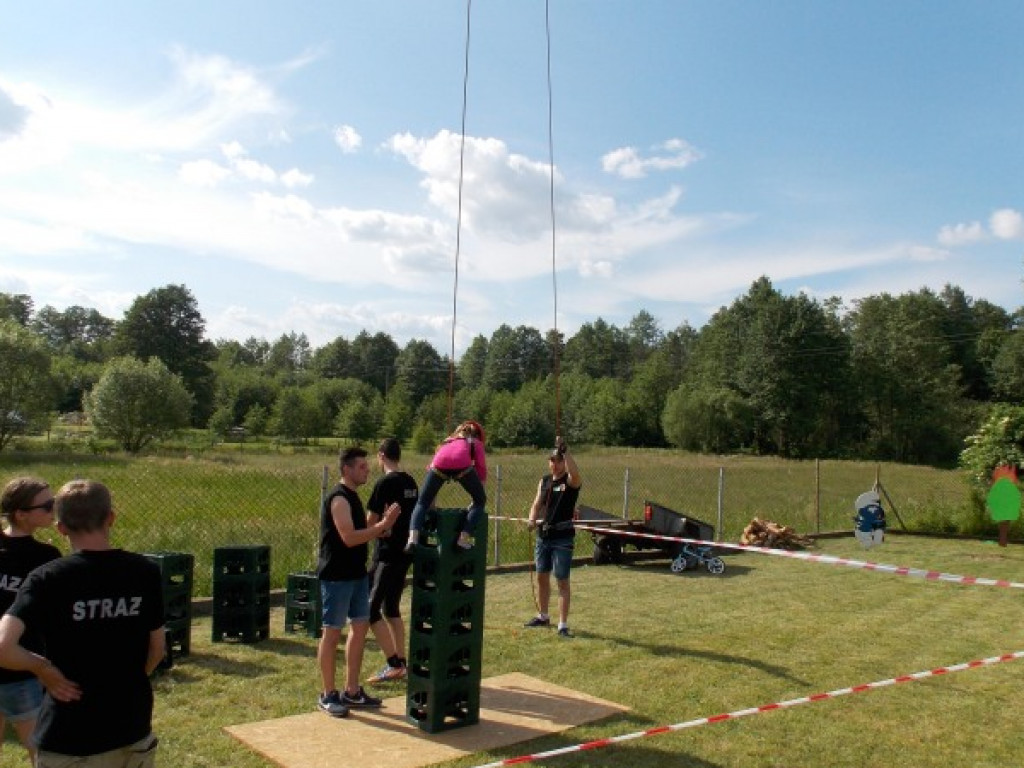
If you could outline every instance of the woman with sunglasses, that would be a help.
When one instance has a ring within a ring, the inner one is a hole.
[[[30,572],[40,565],[60,557],[61,553],[55,546],[36,540],[34,536],[35,531],[54,525],[54,496],[47,483],[35,477],[19,477],[8,482],[0,497],[0,510],[4,523],[4,529],[0,534],[0,616],[12,605],[21,584]],[[34,763],[35,749],[30,739],[43,698],[43,686],[32,673],[0,669],[0,746],[2,744],[6,721],[10,721],[21,742],[27,749]]]

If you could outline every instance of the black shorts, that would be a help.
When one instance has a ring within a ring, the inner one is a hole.
[[[400,618],[400,604],[407,574],[412,562],[412,557],[404,556],[391,561],[379,561],[375,563],[370,575],[371,586],[370,597],[370,624],[376,623],[384,617],[391,618]]]

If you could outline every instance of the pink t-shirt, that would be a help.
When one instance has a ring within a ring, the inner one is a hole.
[[[450,472],[463,470],[473,465],[482,483],[487,481],[487,471],[484,445],[480,440],[469,438],[455,438],[442,443],[434,455],[431,466],[444,472]],[[473,443],[472,456],[470,448],[470,439]]]

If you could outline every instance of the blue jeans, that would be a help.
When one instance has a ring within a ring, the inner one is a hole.
[[[535,544],[535,566],[537,573],[547,573],[553,570],[556,580],[563,581],[569,578],[571,565],[574,549],[574,538],[568,537],[547,540],[538,537]]]
[[[455,479],[466,491],[470,496],[472,501],[468,509],[468,514],[462,530],[471,535],[481,514],[485,512],[486,500],[486,493],[474,466],[466,470],[452,471],[451,475],[458,475]],[[410,532],[421,532],[426,513],[432,505],[442,486],[449,478],[431,467],[427,471],[424,481],[421,485],[417,502],[411,514],[410,525]]]
[[[343,629],[347,620],[353,622],[368,621],[370,613],[368,577],[364,576],[358,579],[341,581],[320,580],[322,619],[323,626],[335,629]]]
[[[37,715],[43,700],[43,687],[37,678],[32,678],[0,685],[0,718],[4,718],[12,722],[17,722],[34,719]]]

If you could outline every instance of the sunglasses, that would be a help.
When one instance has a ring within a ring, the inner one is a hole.
[[[41,504],[25,507],[22,511],[44,510],[48,512],[52,512],[54,510],[55,500],[51,498],[47,501]]]

